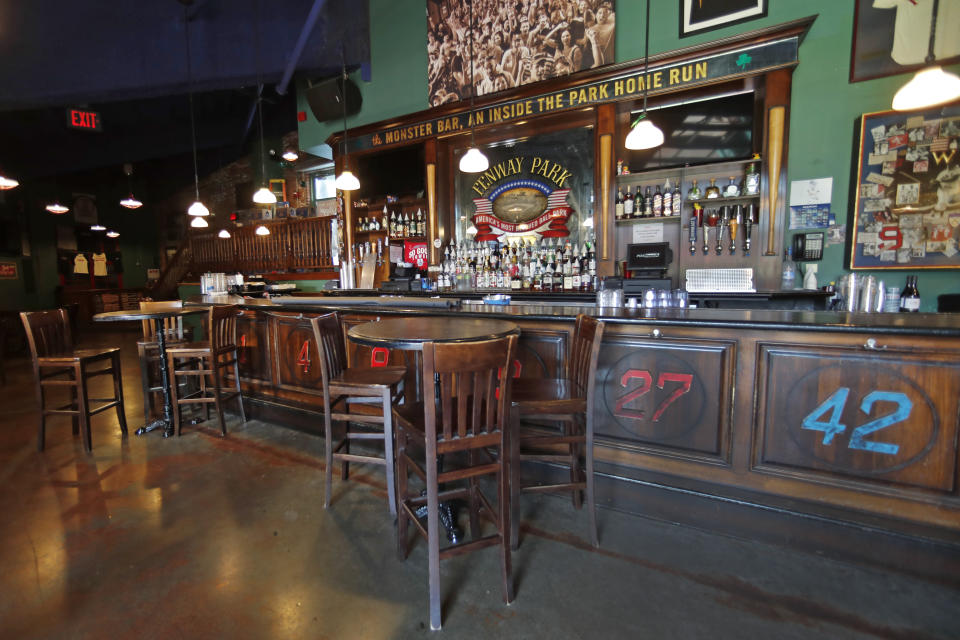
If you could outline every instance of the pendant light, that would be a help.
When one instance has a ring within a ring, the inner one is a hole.
[[[940,66],[932,64],[935,60],[934,52],[936,29],[939,6],[939,0],[933,0],[928,50],[925,60],[926,67],[918,72],[911,80],[897,91],[892,102],[892,109],[900,111],[906,111],[930,107],[952,101],[960,97],[960,78],[956,74],[945,72]]]
[[[210,212],[206,206],[200,201],[199,188],[197,150],[193,96],[190,40],[189,33],[189,26],[188,7],[194,0],[178,0],[184,5],[184,18],[186,49],[187,74],[191,136],[195,183],[195,202],[186,210],[189,216],[209,216]],[[206,222],[202,224],[195,224],[191,221],[191,227],[204,227],[208,226]]]
[[[131,179],[132,171],[132,165],[129,163],[125,163],[123,167],[124,173],[126,174],[128,183],[129,194],[127,198],[121,200],[119,204],[125,208],[130,209],[136,209],[141,207],[143,203],[134,197],[132,190],[132,183]]]
[[[636,150],[650,149],[662,145],[664,141],[664,134],[652,121],[647,118],[647,98],[649,85],[648,78],[649,41],[650,25],[650,0],[646,1],[645,50],[643,80],[644,89],[643,94],[643,112],[632,124],[624,144],[627,149]]]
[[[270,235],[270,231],[269,228],[261,224],[255,230],[255,234],[259,236],[263,236]]]
[[[15,179],[0,174],[0,191],[10,190],[19,186],[19,182]]]
[[[338,96],[342,104],[343,120],[343,169],[339,176],[335,179],[335,187],[342,191],[350,191],[360,189],[360,184],[357,178],[349,169],[349,159],[347,139],[346,110],[346,89],[348,77],[346,72],[345,63],[345,53],[341,45],[342,71],[342,81],[339,87],[340,91]]]
[[[297,151],[293,149],[287,149],[282,153],[281,157],[284,161],[289,162],[294,162],[299,159],[299,155]]]
[[[191,220],[190,225],[193,228],[207,228],[209,225],[205,218],[205,217],[197,215]]]
[[[262,111],[262,100],[263,86],[260,65],[260,30],[258,25],[255,29],[255,53],[257,64],[257,107],[259,124],[261,168],[261,187],[254,194],[252,199],[254,203],[267,205],[277,203],[276,195],[266,186],[267,182],[265,168],[265,157],[264,134]],[[255,6],[257,11],[256,22],[259,26],[259,12],[260,4],[258,1]]]
[[[470,131],[471,139],[469,149],[460,160],[459,169],[465,173],[479,173],[487,170],[489,166],[489,161],[476,145],[474,133],[475,126],[474,115],[474,109],[476,89],[474,77],[473,19],[472,4],[473,0],[466,0],[470,10],[470,42],[469,46],[470,52],[470,114],[471,124]]]
[[[228,239],[232,236],[226,228],[220,230],[218,234],[218,238],[224,239]]]
[[[108,230],[105,235],[110,238],[115,238],[119,237],[120,234],[114,230]]]
[[[105,231],[106,227],[98,223],[94,224],[90,226],[90,231]]]
[[[49,212],[56,215],[61,215],[67,213],[69,210],[69,208],[61,204],[57,200],[57,202],[50,204],[46,205],[45,209]]]

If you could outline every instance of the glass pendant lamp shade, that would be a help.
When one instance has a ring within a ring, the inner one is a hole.
[[[68,212],[69,208],[63,205],[58,202],[52,204],[46,205],[45,209],[49,212],[56,215],[60,215]]]
[[[460,160],[459,167],[460,171],[467,173],[479,173],[487,170],[489,166],[489,162],[486,156],[475,146],[469,149]]]
[[[898,90],[893,99],[892,106],[893,110],[903,111],[912,110],[935,106],[960,98],[960,76],[944,71],[940,66],[932,66],[921,70],[906,84]]]
[[[208,208],[201,202],[197,199],[188,209],[188,215],[201,217],[210,215]]]
[[[256,228],[255,233],[256,235],[263,236],[270,235],[269,229],[264,225],[260,225]]]
[[[253,197],[253,201],[258,204],[272,204],[278,202],[275,194],[265,187],[262,187],[256,191]]]
[[[91,225],[90,230],[93,231],[105,231],[106,227],[98,223],[96,224]]]
[[[143,203],[135,198],[132,193],[128,197],[120,201],[120,205],[128,209],[136,209],[142,206]]]
[[[335,187],[340,190],[345,191],[350,191],[360,189],[360,184],[357,178],[349,169],[345,169],[335,180]]]
[[[119,233],[113,230],[108,230],[105,235],[110,238],[115,238],[119,237]]]
[[[232,236],[231,235],[227,229],[221,229],[218,234],[218,237],[224,239],[228,239]]]
[[[630,131],[625,140],[625,148],[634,150],[650,149],[664,144],[664,134],[652,121],[644,117]]]
[[[0,175],[0,190],[9,190],[19,186],[19,182],[15,179]]]
[[[197,216],[192,219],[190,225],[193,228],[207,228],[209,225],[205,218],[201,216]]]
[[[298,153],[295,150],[289,149],[284,151],[281,156],[284,161],[291,162],[295,162],[299,157]]]

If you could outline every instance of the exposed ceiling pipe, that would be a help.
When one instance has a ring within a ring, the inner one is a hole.
[[[313,30],[317,20],[327,0],[315,0],[315,1],[304,23],[281,80],[276,88],[276,92],[280,95],[285,95],[289,83],[295,71],[310,34]]]

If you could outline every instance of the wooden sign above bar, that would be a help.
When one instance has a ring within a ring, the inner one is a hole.
[[[649,96],[735,79],[797,64],[800,35],[789,37],[692,59],[650,67],[646,75],[641,71],[634,71],[602,80],[589,82],[544,94],[496,103],[477,108],[472,117],[469,113],[453,114],[373,131],[350,138],[351,151],[359,151],[408,143],[433,137],[442,137],[468,130],[472,126],[481,127],[500,124],[564,110],[639,98],[648,84]]]

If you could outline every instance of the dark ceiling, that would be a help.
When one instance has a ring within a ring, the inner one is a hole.
[[[192,86],[198,148],[203,159],[222,165],[238,156],[258,132],[255,111],[258,80],[263,83],[263,113],[266,135],[272,138],[297,128],[293,74],[313,80],[338,74],[341,64],[341,49],[349,69],[369,62],[368,2],[347,0],[194,0],[185,7],[179,0],[136,0],[132,2],[68,2],[64,0],[0,0],[0,87],[0,168],[22,181],[111,166],[159,161],[191,153],[189,90]],[[100,113],[103,131],[80,131],[67,127],[67,109],[80,107]],[[188,24],[192,83],[188,81],[185,19]],[[286,78],[286,91],[280,96],[277,89]]]

